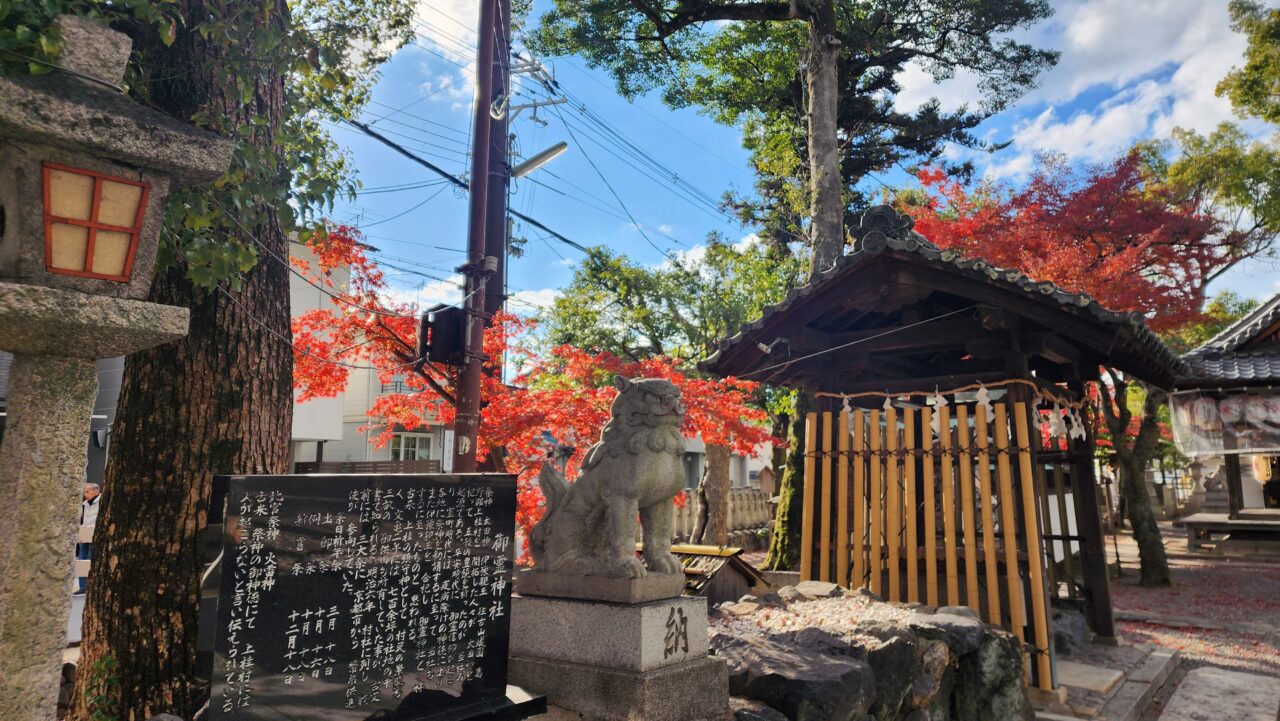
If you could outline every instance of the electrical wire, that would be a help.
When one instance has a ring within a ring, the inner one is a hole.
[[[436,191],[430,194],[421,201],[401,212],[391,216],[370,223],[364,224],[361,228],[371,227],[397,219],[419,208],[436,197],[446,189],[449,185],[442,185]]]
[[[739,377],[745,378],[790,365],[806,360],[867,342],[939,320],[975,309],[975,304],[917,322],[888,330],[882,333],[853,341],[791,359],[755,370],[740,374]]]

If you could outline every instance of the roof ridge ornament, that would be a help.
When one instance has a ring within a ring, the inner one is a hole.
[[[890,240],[904,241],[909,239],[919,241],[913,237],[912,229],[915,221],[910,217],[900,214],[892,205],[882,204],[867,209],[861,216],[858,227],[851,232],[855,238],[854,251],[865,250],[871,252],[877,252],[891,245]]]

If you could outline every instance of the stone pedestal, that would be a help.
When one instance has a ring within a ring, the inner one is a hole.
[[[549,703],[581,713],[590,721],[718,721],[728,714],[728,677],[724,661],[708,655],[706,598],[678,596],[633,603],[528,595],[532,587],[554,587],[556,579],[542,578],[530,583],[522,577],[516,584],[523,594],[512,598],[510,677],[512,682],[548,697]],[[574,585],[576,594],[597,586],[608,596],[642,597],[664,582],[590,578]]]
[[[87,434],[98,388],[94,359],[122,355],[184,336],[187,328],[188,309],[41,287],[0,283],[0,349],[13,352],[4,439],[0,451],[0,568],[0,716],[7,721],[54,718],[62,653],[66,644],[66,620],[69,612],[82,487],[85,480]]]

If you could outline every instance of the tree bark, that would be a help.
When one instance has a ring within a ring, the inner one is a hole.
[[[718,546],[722,547],[728,544],[729,520],[729,492],[730,488],[729,467],[731,452],[728,446],[720,445],[707,445],[706,450],[706,465],[697,489],[697,519],[691,539],[692,543]]]
[[[1154,388],[1147,388],[1138,432],[1132,446],[1125,441],[1125,433],[1132,419],[1132,411],[1127,407],[1131,382],[1112,370],[1108,370],[1112,383],[1112,389],[1101,383],[1104,417],[1111,435],[1117,463],[1118,487],[1139,549],[1140,567],[1140,584],[1144,586],[1169,586],[1171,582],[1167,559],[1144,479],[1144,469],[1156,453],[1159,432],[1156,414],[1165,400],[1165,393]]]
[[[838,82],[838,60],[841,47],[838,38],[833,0],[817,0],[809,24],[809,42],[810,48],[806,77],[808,97],[807,112],[811,198],[811,242],[812,248],[810,280],[831,267],[844,252],[844,212],[837,129],[839,87]]]
[[[128,357],[113,433],[87,595],[80,666],[70,719],[86,721],[92,716],[85,697],[96,664],[113,659],[119,684],[100,710],[119,721],[140,721],[163,712],[191,720],[207,697],[196,655],[201,563],[197,534],[205,525],[213,474],[283,473],[288,470],[292,405],[292,358],[287,268],[264,253],[235,298],[192,285],[182,264],[158,273],[149,300],[191,309],[190,334],[184,340]],[[251,142],[265,148],[284,117],[284,82],[280,74],[266,70],[256,80],[253,99],[245,104],[221,84],[218,58],[227,50],[188,32],[170,49],[139,39],[144,66],[151,72],[150,98],[165,111],[183,119],[200,110],[212,117],[229,117],[234,127],[248,126],[253,117],[267,120],[254,128]],[[287,259],[288,242],[275,209],[264,204],[250,231],[266,251]],[[184,0],[180,11],[187,18],[221,17],[225,6],[202,0]],[[279,0],[268,4],[263,22],[288,23],[288,5]],[[280,169],[280,181],[288,183],[288,169]],[[240,241],[254,243],[245,233]]]
[[[778,490],[779,501],[775,514],[774,526],[764,567],[769,570],[795,570],[799,567],[803,513],[804,459],[806,436],[806,414],[816,405],[814,397],[802,391],[797,393],[795,411],[792,415],[787,441],[788,447],[786,464],[781,475]]]

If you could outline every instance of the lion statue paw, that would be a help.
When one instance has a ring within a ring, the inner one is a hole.
[[[670,553],[660,553],[658,554],[646,554],[645,560],[650,571],[661,574],[683,574],[683,566],[677,557]]]

